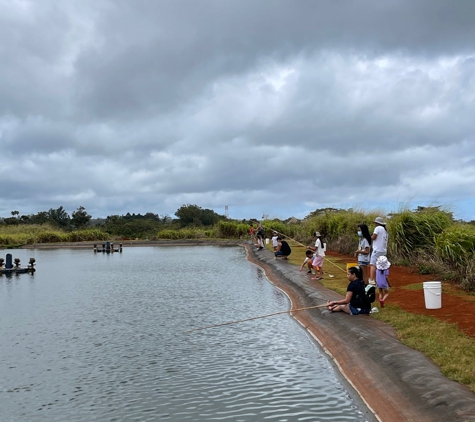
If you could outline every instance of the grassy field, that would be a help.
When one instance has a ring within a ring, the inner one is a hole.
[[[372,317],[380,320],[395,328],[398,339],[406,345],[423,353],[433,361],[447,378],[468,386],[475,393],[475,339],[464,334],[454,325],[434,318],[407,312],[396,305],[390,303],[385,306],[384,312],[373,313]],[[346,261],[327,256],[325,261],[325,272],[327,276],[319,282],[326,287],[339,293],[345,295],[348,282],[346,275]],[[288,240],[292,248],[292,253],[288,262],[300,266],[305,256],[305,248],[300,244]],[[475,295],[463,292],[448,285],[444,289],[444,293],[462,296],[471,301],[475,301]],[[408,287],[414,289],[422,287],[415,284]],[[272,245],[267,245],[268,249],[272,249]]]

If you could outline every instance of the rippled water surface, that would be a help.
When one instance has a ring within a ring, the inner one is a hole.
[[[236,247],[161,247],[125,248],[122,254],[94,254],[92,250],[18,250],[8,251],[25,265],[30,257],[36,257],[38,272],[0,279],[0,421],[365,421],[364,413],[351,398],[327,359],[295,321],[285,314],[232,325],[184,334],[186,330],[288,309],[288,299],[267,281],[262,270],[246,261],[244,249]]]

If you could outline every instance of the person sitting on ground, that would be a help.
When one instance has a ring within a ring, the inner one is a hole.
[[[378,289],[380,306],[383,308],[386,300],[389,294],[389,286],[390,288],[389,279],[389,268],[391,265],[386,256],[379,256],[376,262],[376,285]]]
[[[283,240],[279,237],[276,239],[278,240],[278,244],[277,249],[275,252],[275,257],[282,257],[282,259],[287,260],[289,255],[291,254],[291,249],[288,243],[284,240]]]
[[[275,231],[273,231],[272,236],[272,240],[273,250],[275,251],[277,250],[278,242],[278,233]]]
[[[362,275],[361,270],[357,267],[350,267],[347,272],[347,277],[350,283],[348,284],[346,295],[344,299],[337,301],[327,301],[327,309],[333,312],[341,311],[351,315],[368,314],[371,312],[371,304],[366,304],[364,300],[365,292],[365,285],[362,279]]]
[[[309,249],[305,251],[306,257],[300,267],[300,271],[302,271],[303,267],[306,265],[308,269],[307,274],[312,274],[312,270],[313,266],[312,263],[314,256],[312,255],[314,255],[312,250]]]

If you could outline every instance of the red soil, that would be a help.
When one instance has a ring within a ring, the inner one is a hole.
[[[389,278],[392,288],[386,303],[399,305],[404,310],[412,313],[425,315],[434,317],[452,324],[456,324],[459,329],[468,336],[475,337],[475,296],[469,295],[461,289],[456,288],[448,283],[443,282],[442,303],[441,309],[426,309],[425,304],[424,293],[421,284],[420,289],[414,290],[405,289],[404,286],[406,286],[427,281],[439,281],[433,276],[421,275],[406,267],[391,266],[389,272]],[[347,262],[353,262],[355,258],[344,257]],[[344,256],[335,254],[329,253],[330,256],[341,258]]]

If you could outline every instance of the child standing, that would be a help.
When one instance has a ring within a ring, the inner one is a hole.
[[[314,258],[312,264],[314,268],[315,272],[315,277],[312,277],[312,279],[319,280],[323,279],[323,275],[324,273],[323,269],[323,265],[325,254],[325,248],[321,234],[317,230],[314,234],[314,238],[316,239],[314,248],[310,246],[307,248],[314,252]]]
[[[358,230],[357,233],[359,237],[358,249],[354,255],[358,260],[358,265],[362,270],[363,278],[362,278],[366,285],[368,283],[369,267],[371,252],[371,245],[372,241],[370,233],[367,224],[358,224],[357,226]]]
[[[378,289],[380,306],[383,308],[386,300],[389,294],[389,268],[391,265],[386,256],[380,256],[376,261],[376,285]]]

